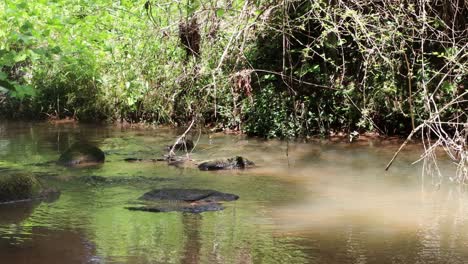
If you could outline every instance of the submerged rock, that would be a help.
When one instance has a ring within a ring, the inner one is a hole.
[[[192,189],[156,189],[146,193],[138,199],[141,200],[152,201],[169,200],[174,201],[197,202],[201,201],[206,202],[235,201],[240,197],[234,194],[224,193],[212,190]]]
[[[184,204],[179,204],[161,205],[157,206],[157,205],[150,206],[134,207],[127,207],[128,210],[134,211],[157,212],[171,212],[175,211],[178,212],[195,213],[199,213],[211,211],[220,211],[224,209],[222,205],[218,203],[208,203],[202,204],[194,203],[190,204],[186,203]]]
[[[0,175],[0,202],[9,202],[14,201],[31,199],[39,196],[42,188],[38,180],[33,176],[28,174],[20,173],[9,173]]]
[[[222,170],[239,169],[243,169],[255,166],[253,162],[240,156],[235,156],[235,157],[223,159],[214,160],[202,162],[202,163],[197,166],[201,170],[209,171],[214,170]]]
[[[54,188],[47,188],[43,190],[42,190],[38,198],[39,199],[44,202],[49,203],[56,202],[54,201],[58,200],[62,192]]]
[[[148,163],[165,162],[168,164],[167,165],[179,167],[188,166],[194,165],[191,163],[186,162],[189,161],[186,157],[168,156],[164,156],[164,157],[148,159],[134,158],[133,157],[129,158],[125,158],[124,161],[131,163]]]
[[[129,162],[140,162],[147,161],[140,158],[125,158],[124,161]]]
[[[165,161],[167,160],[163,158],[153,159],[148,159],[136,158],[130,157],[132,158],[125,158],[124,161],[132,163],[139,162],[152,162]]]
[[[57,164],[70,167],[78,166],[82,166],[95,165],[100,163],[104,163],[105,159],[105,155],[103,151],[96,147],[92,145],[85,143],[75,143],[62,154],[57,162]]]
[[[12,173],[0,175],[0,203],[21,201],[34,200],[42,200],[51,201],[55,200],[59,197],[60,193],[58,190],[52,188],[44,189],[40,183],[35,176],[29,174],[21,173]]]
[[[253,162],[247,159],[240,156],[236,156],[231,158],[218,159],[214,160],[204,161],[197,165],[198,163],[186,157],[178,156],[165,156],[165,157],[153,159],[129,158],[125,158],[124,161],[133,163],[138,162],[167,162],[167,164],[171,166],[175,166],[181,168],[191,168],[197,167],[201,170],[207,171],[220,170],[245,169],[255,166]]]
[[[154,212],[170,212],[172,211],[194,213],[200,213],[210,211],[217,211],[225,209],[220,202],[229,201],[234,201],[239,199],[239,196],[232,194],[219,192],[213,190],[191,189],[156,189],[146,193],[138,199],[143,200],[150,203],[144,206],[138,207],[127,207],[127,209],[132,210]]]

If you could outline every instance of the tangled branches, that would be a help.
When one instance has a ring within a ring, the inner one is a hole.
[[[187,22],[181,21],[179,24],[179,34],[180,40],[183,45],[186,52],[186,57],[188,58],[191,56],[198,57],[200,54],[200,42],[201,44],[200,28],[196,16],[192,16]]]
[[[311,120],[330,120],[325,130],[348,124],[348,130],[375,130],[385,134],[410,134],[403,146],[414,136],[420,137],[426,149],[422,157],[425,171],[441,175],[437,162],[436,150],[442,148],[457,166],[457,175],[451,179],[461,182],[467,182],[466,146],[468,99],[466,88],[468,84],[468,28],[467,24],[468,8],[466,1],[452,0],[444,1],[346,0],[315,1],[309,0],[284,0],[271,11],[272,15],[265,25],[268,33],[277,35],[277,60],[255,65],[259,68],[281,73],[285,89],[296,100],[302,100],[301,104],[295,102],[291,105],[306,105]],[[313,89],[304,83],[320,84],[332,88],[335,92]],[[265,45],[263,52],[268,53],[272,45]],[[298,117],[295,110],[291,110],[293,119]],[[311,106],[317,107],[317,111],[310,110]],[[312,97],[313,103],[306,102]]]
[[[457,168],[455,177],[450,177],[450,179],[464,184],[468,179],[468,164],[467,160],[468,152],[468,116],[466,111],[460,113],[456,116],[456,120],[450,121],[445,121],[441,120],[441,114],[455,104],[466,104],[468,100],[463,98],[468,97],[468,91],[466,91],[455,98],[449,103],[445,105],[439,110],[431,114],[431,118],[425,121],[412,131],[405,141],[400,147],[386,167],[387,171],[400,152],[416,133],[420,133],[425,152],[418,161],[423,160],[423,176],[428,175],[438,179],[439,185],[442,180],[442,174],[437,163],[437,148],[443,148],[450,159],[456,164]]]
[[[415,41],[418,45],[418,49],[411,49],[412,54],[418,54],[419,69],[421,76],[418,85],[424,107],[423,120],[419,126],[413,130],[405,142],[395,154],[386,169],[388,169],[400,151],[414,134],[420,133],[424,148],[424,152],[420,160],[423,160],[423,175],[429,175],[439,183],[442,181],[442,172],[437,164],[438,158],[436,150],[442,148],[450,159],[455,163],[457,168],[455,177],[448,177],[457,182],[465,184],[468,180],[468,117],[467,113],[468,107],[468,91],[466,91],[467,63],[467,27],[461,14],[466,14],[467,6],[460,5],[459,1],[449,1],[444,5],[430,6],[427,0],[419,0],[418,5],[418,13],[421,18],[421,24]],[[439,29],[434,27],[433,20],[427,18],[443,18],[444,26]],[[431,58],[435,53],[439,62],[431,64]],[[439,45],[444,52],[434,51],[433,45]],[[443,99],[444,90],[452,93]],[[438,70],[432,69],[434,65],[438,66]],[[450,16],[446,13],[452,12]],[[448,98],[452,99],[447,102]]]

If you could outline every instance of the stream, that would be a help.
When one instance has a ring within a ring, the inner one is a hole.
[[[61,198],[51,202],[0,204],[0,263],[260,263],[468,263],[468,192],[446,178],[440,186],[433,184],[434,179],[421,177],[421,163],[411,164],[420,157],[423,148],[417,144],[408,145],[388,171],[383,170],[399,146],[399,142],[383,141],[333,142],[325,140],[316,140],[308,143],[258,139],[240,135],[200,134],[195,130],[192,136],[197,145],[190,157],[196,161],[240,155],[256,163],[253,169],[225,171],[201,171],[194,167],[174,167],[162,162],[124,162],[125,157],[148,159],[160,157],[166,153],[165,147],[173,142],[182,131],[165,128],[126,128],[115,126],[13,122],[0,121],[0,174],[21,171],[34,174],[44,183],[61,190]],[[126,210],[144,193],[155,188],[188,188],[211,189],[238,195],[240,200],[224,203],[225,210],[198,214],[175,212],[157,213]],[[81,141],[92,142],[106,153],[106,161],[103,165],[86,168],[67,168],[48,161],[54,161],[72,144]],[[448,175],[454,175],[456,168],[442,157],[440,168]],[[110,179],[106,183],[86,181],[93,175]]]

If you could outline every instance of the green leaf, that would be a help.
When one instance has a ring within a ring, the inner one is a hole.
[[[276,80],[276,76],[272,74],[267,74],[263,76],[263,79],[266,80]]]
[[[10,67],[14,65],[15,63],[14,59],[15,57],[15,53],[13,52],[7,52],[7,53],[1,56],[0,59],[0,66],[8,66]]]
[[[187,6],[187,12],[190,16],[191,15],[198,9],[200,5],[198,1],[192,1],[194,2],[189,2]]]
[[[43,48],[35,48],[37,49],[32,49],[31,52],[35,53],[35,54],[43,56],[47,54],[46,50]]]
[[[20,28],[20,32],[24,34],[30,35],[31,28],[32,30],[33,28],[33,24],[28,21],[26,21]]]
[[[225,12],[225,10],[223,9],[217,9],[216,11],[216,15],[218,18],[223,16]]]
[[[58,46],[56,46],[54,47],[50,50],[52,54],[58,54],[62,52],[61,48]]]
[[[15,86],[13,84],[6,80],[0,80],[0,87],[5,89],[8,90],[13,91],[15,90]]]
[[[28,6],[26,1],[25,1],[23,2],[22,2],[18,4],[17,5],[18,8],[21,9],[26,9]]]
[[[127,105],[129,106],[133,106],[135,104],[136,100],[134,98],[128,97],[127,100]]]
[[[7,74],[1,71],[0,72],[0,80],[6,80],[8,76]]]
[[[34,39],[35,38],[30,35],[19,33],[17,33],[17,35],[18,39],[22,41],[23,43],[27,45],[32,43],[32,39],[33,41]]]
[[[25,53],[19,53],[21,54],[17,54],[14,58],[14,62],[16,62],[14,63],[21,62],[27,59],[27,54]]]
[[[35,91],[33,87],[29,85],[20,85],[16,84],[15,86],[14,84],[14,90],[11,95],[16,98],[21,99],[28,96],[33,96],[35,95]]]
[[[455,89],[455,85],[452,83],[448,82],[444,82],[442,85],[442,90],[446,93],[453,93],[453,92]]]
[[[339,46],[341,46],[347,43],[346,39],[341,38],[341,40],[340,38],[337,44]]]

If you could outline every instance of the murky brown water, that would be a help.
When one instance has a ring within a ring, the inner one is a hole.
[[[398,145],[381,142],[370,142],[355,144],[323,142],[307,143],[290,143],[224,135],[202,135],[192,158],[199,160],[237,155],[242,155],[256,162],[257,168],[245,171],[225,172],[202,172],[192,168],[177,168],[155,163],[127,163],[122,160],[127,157],[150,158],[162,155],[164,146],[172,142],[178,133],[167,129],[122,129],[114,127],[79,125],[59,125],[1,122],[0,127],[0,173],[7,173],[12,169],[35,173],[45,182],[62,190],[62,195],[57,201],[50,203],[0,205],[0,263],[7,263],[468,263],[468,196],[466,191],[447,181],[438,188],[431,184],[431,179],[421,179],[420,165],[411,165],[419,156],[420,148],[415,144],[402,153],[389,172],[383,170]],[[147,190],[163,187],[209,188],[237,194],[241,197],[237,202],[225,203],[225,211],[198,214],[133,212],[125,209]],[[106,163],[100,167],[77,169],[62,168],[52,164],[40,165],[44,162],[57,159],[60,153],[73,143],[84,139],[95,143],[106,152]],[[91,175],[120,179],[132,179],[112,184],[92,184],[79,179]],[[447,176],[455,172],[449,163],[440,163]]]

